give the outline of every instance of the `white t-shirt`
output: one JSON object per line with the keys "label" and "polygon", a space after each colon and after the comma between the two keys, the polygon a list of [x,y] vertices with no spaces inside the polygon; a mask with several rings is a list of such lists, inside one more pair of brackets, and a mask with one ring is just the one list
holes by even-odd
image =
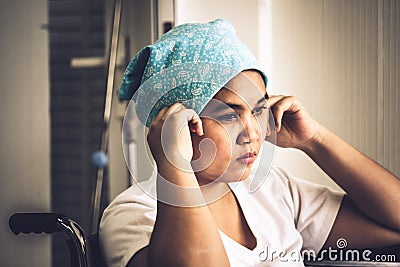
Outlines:
{"label": "white t-shirt", "polygon": [[[332,191],[326,187],[293,177],[282,169],[272,168],[266,179],[256,191],[251,193],[249,189],[251,179],[230,185],[241,207],[248,224],[257,241],[256,246],[252,251],[236,242],[219,230],[231,266],[304,266],[301,257],[303,251],[312,251],[318,253],[327,238],[335,219],[343,197],[343,193]],[[155,195],[154,181],[146,181],[132,186],[116,197],[104,212],[100,225],[100,237],[107,263],[111,267],[124,267],[138,250],[148,245],[156,218],[156,200],[149,195]]]}

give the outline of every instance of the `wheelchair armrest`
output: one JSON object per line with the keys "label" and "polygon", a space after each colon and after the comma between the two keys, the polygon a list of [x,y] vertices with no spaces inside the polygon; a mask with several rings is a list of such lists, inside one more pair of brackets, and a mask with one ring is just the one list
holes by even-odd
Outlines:
{"label": "wheelchair armrest", "polygon": [[39,234],[42,233],[46,233],[51,234],[57,232],[61,232],[62,230],[59,225],[60,223],[68,221],[68,219],[65,215],[61,214],[53,213],[15,213],[10,217],[9,222],[9,226],[12,232],[16,235],[20,233],[28,234],[31,233]]}
{"label": "wheelchair armrest", "polygon": [[70,250],[74,248],[74,251],[70,251],[72,255],[78,255],[78,266],[83,267],[89,266],[89,257],[88,253],[89,251],[87,238],[81,227],[75,222],[63,214],[53,213],[14,213],[9,219],[9,226],[12,232],[16,235],[22,232],[26,234],[33,233],[37,234],[44,233],[52,234],[58,232],[64,232],[70,239],[73,245]]}

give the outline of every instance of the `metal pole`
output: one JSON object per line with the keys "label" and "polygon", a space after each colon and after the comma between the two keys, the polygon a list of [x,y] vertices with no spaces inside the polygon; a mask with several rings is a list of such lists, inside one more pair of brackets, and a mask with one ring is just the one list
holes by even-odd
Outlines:
{"label": "metal pole", "polygon": [[159,35],[159,23],[158,4],[158,0],[151,0],[150,4],[151,14],[151,43],[153,43],[158,39]]}
{"label": "metal pole", "polygon": [[[113,26],[111,34],[111,43],[109,53],[108,72],[106,93],[104,113],[103,118],[103,127],[100,148],[100,152],[106,154],[108,146],[109,132],[109,124],[111,112],[111,108],[113,95],[113,90],[115,75],[116,63],[118,44],[120,25],[122,9],[122,0],[115,0],[114,12],[113,21]],[[95,186],[95,190],[93,194],[93,209],[91,231],[92,234],[98,232],[98,224],[100,209],[100,203],[103,184],[104,170],[106,166],[98,166],[97,177]]]}

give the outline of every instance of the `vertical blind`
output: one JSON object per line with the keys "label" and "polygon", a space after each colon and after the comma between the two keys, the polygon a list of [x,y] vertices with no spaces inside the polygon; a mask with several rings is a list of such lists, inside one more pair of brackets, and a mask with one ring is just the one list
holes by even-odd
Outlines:
{"label": "vertical blind", "polygon": [[[400,83],[400,2],[395,0],[303,0],[296,1],[280,0],[270,0],[268,5],[271,9],[271,34],[272,42],[270,63],[272,70],[271,84],[274,93],[285,93],[297,96],[316,119],[370,157],[374,159],[400,177],[400,122],[399,117],[400,101],[399,97]],[[297,174],[304,176],[317,176],[323,178],[322,172],[310,170],[313,164],[300,153],[293,151],[278,151],[277,160]]]}
{"label": "vertical blind", "polygon": [[[72,68],[71,63],[72,58],[89,57],[104,57],[105,50],[104,0],[49,0],[50,78],[51,132],[51,199],[52,211],[65,214],[80,224],[88,234],[92,209],[91,203],[92,193],[97,170],[90,163],[91,154],[99,148],[102,126],[102,121],[106,84],[106,71],[105,66],[86,68]],[[60,235],[54,235],[52,242],[52,266],[69,266],[68,260],[69,256],[64,237]]]}

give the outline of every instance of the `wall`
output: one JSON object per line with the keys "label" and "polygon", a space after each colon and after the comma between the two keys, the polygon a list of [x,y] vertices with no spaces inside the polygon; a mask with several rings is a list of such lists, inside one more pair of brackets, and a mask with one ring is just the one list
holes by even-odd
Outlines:
{"label": "wall", "polygon": [[40,235],[24,235],[14,236],[8,228],[8,218],[12,213],[20,211],[49,211],[50,207],[49,125],[49,93],[48,70],[48,32],[41,27],[47,23],[47,0],[14,0],[14,1],[0,1],[0,29],[1,43],[0,56],[1,60],[0,79],[0,175],[1,182],[0,193],[0,265],[9,267],[14,266],[50,266],[50,237],[44,234]]}
{"label": "wall", "polygon": [[260,26],[258,22],[259,16],[259,0],[249,0],[245,1],[239,0],[193,0],[189,1],[181,0],[175,0],[175,25],[193,22],[207,22],[219,18],[223,18],[229,20],[235,28],[236,32],[239,37],[249,48],[258,57],[258,44],[257,40],[259,28]]}

